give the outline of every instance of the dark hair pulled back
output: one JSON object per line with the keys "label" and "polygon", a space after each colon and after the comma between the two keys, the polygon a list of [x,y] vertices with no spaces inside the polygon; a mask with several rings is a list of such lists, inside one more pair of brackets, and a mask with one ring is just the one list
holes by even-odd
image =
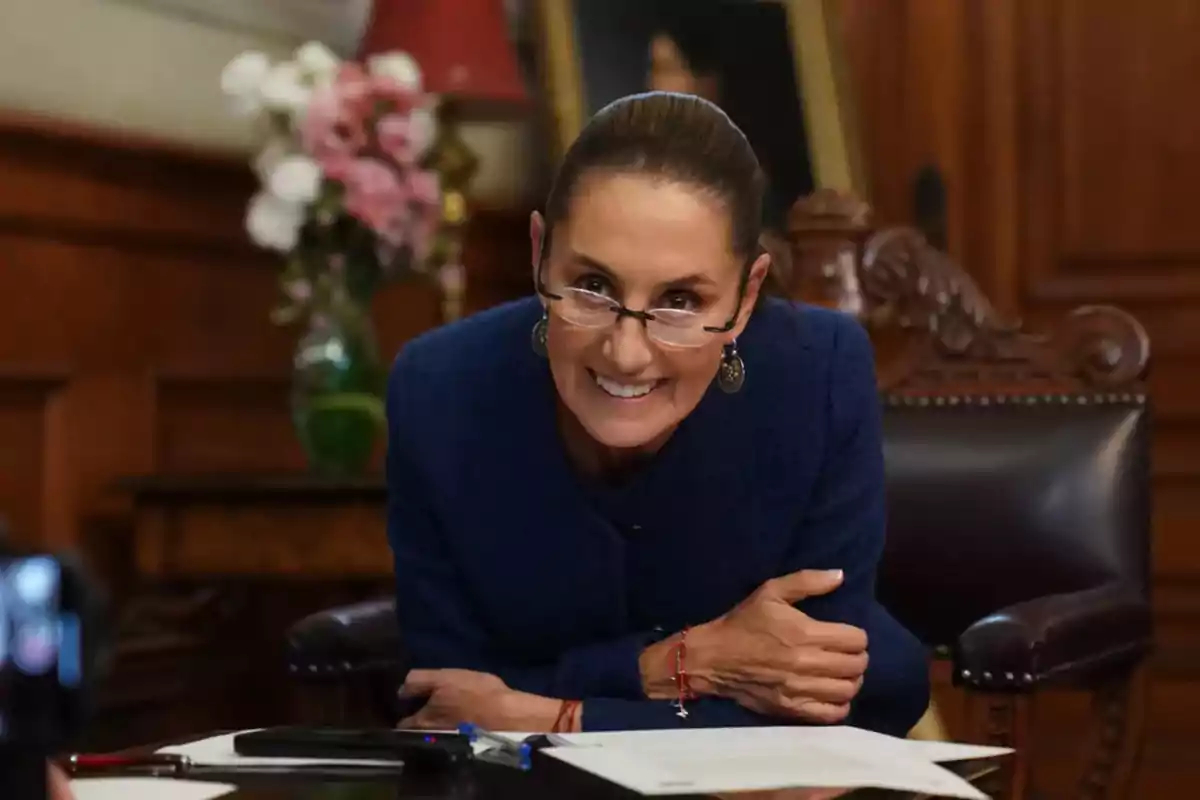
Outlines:
{"label": "dark hair pulled back", "polygon": [[595,114],[565,154],[549,193],[546,208],[547,238],[568,214],[570,203],[582,177],[597,171],[648,175],[689,185],[717,197],[729,211],[732,233],[732,248],[735,255],[748,260],[759,254],[765,180],[755,154],[743,133],[717,105],[693,95],[664,92],[651,92],[619,98]]}

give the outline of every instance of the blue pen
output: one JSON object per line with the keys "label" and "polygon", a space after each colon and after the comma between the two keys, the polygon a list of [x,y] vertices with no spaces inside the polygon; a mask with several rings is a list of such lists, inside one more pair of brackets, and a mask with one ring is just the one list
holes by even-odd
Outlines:
{"label": "blue pen", "polygon": [[470,723],[461,723],[458,729],[459,733],[467,737],[470,742],[483,742],[495,746],[475,756],[479,760],[494,762],[528,771],[531,767],[532,746],[524,742],[516,742],[488,731]]}

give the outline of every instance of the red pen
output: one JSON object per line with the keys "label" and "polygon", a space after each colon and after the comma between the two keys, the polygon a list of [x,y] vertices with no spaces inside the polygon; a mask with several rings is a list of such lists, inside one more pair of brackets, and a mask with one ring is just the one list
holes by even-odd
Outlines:
{"label": "red pen", "polygon": [[70,774],[114,772],[134,772],[149,771],[153,773],[182,773],[192,765],[190,759],[183,755],[165,754],[125,755],[117,754],[72,754],[61,761],[64,767]]}

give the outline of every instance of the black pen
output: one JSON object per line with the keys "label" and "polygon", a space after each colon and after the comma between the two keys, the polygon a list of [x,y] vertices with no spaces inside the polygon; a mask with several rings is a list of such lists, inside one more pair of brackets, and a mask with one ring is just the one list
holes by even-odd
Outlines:
{"label": "black pen", "polygon": [[102,754],[74,754],[57,761],[67,773],[75,777],[118,774],[165,776],[180,778],[191,776],[262,775],[296,775],[301,774],[355,776],[391,775],[403,769],[402,763],[364,765],[330,762],[295,764],[252,763],[248,764],[197,764],[185,755],[160,753],[134,756]]}

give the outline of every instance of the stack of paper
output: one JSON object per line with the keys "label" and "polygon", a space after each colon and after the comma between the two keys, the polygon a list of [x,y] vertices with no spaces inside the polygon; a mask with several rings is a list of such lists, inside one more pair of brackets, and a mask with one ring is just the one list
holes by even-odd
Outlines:
{"label": "stack of paper", "polygon": [[924,793],[936,796],[986,800],[986,796],[965,780],[937,763],[1005,755],[1010,749],[948,743],[905,740],[850,727],[771,727],[763,728],[699,729],[555,735],[556,746],[545,750],[546,754],[644,795],[702,794],[796,788],[875,788]]}
{"label": "stack of paper", "polygon": [[234,791],[236,787],[232,785],[160,778],[129,777],[104,777],[100,778],[80,778],[71,780],[71,788],[76,800],[211,800]]}

